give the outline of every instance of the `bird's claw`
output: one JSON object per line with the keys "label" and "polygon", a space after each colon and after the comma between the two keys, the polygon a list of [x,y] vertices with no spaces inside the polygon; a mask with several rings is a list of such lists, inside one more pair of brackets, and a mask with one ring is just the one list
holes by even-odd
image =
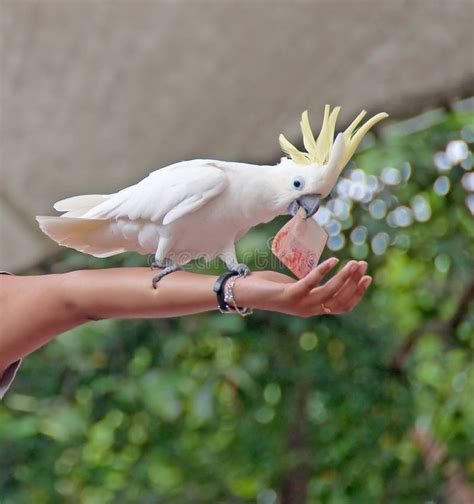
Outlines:
{"label": "bird's claw", "polygon": [[249,267],[245,264],[241,263],[237,263],[231,270],[236,272],[241,276],[245,277],[251,273],[251,271]]}
{"label": "bird's claw", "polygon": [[155,268],[163,268],[160,272],[155,275],[152,280],[152,285],[155,290],[156,286],[159,281],[165,276],[175,271],[182,269],[180,265],[178,264],[173,264],[163,267],[164,266],[159,266],[155,263],[152,264],[152,269]]}
{"label": "bird's claw", "polygon": [[168,261],[159,261],[153,260],[150,265],[151,270],[156,269],[161,269],[165,268],[170,265],[166,262]]}

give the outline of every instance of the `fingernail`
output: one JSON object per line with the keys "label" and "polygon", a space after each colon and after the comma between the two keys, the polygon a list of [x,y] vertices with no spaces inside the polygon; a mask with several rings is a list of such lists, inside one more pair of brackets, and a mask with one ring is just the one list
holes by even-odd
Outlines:
{"label": "fingernail", "polygon": [[336,265],[339,261],[339,259],[335,257],[334,257],[330,259],[330,263],[332,267],[333,266]]}
{"label": "fingernail", "polygon": [[334,262],[334,258],[330,258],[322,262],[321,265],[322,266],[325,268],[329,268],[331,267],[335,264]]}
{"label": "fingernail", "polygon": [[356,270],[359,266],[360,265],[356,262],[355,262],[351,265],[350,269],[350,273],[351,272],[357,271]]}
{"label": "fingernail", "polygon": [[370,285],[372,283],[372,279],[370,276],[369,278],[365,283],[365,289],[367,289]]}

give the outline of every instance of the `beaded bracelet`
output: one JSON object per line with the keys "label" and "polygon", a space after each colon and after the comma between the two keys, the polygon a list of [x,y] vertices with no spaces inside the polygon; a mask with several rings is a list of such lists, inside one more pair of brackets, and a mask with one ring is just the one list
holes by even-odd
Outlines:
{"label": "beaded bracelet", "polygon": [[253,313],[253,309],[245,307],[239,307],[236,302],[234,296],[233,291],[237,278],[244,275],[236,275],[238,276],[233,276],[225,282],[224,289],[224,300],[231,309],[233,308],[239,315],[244,316],[249,315]]}

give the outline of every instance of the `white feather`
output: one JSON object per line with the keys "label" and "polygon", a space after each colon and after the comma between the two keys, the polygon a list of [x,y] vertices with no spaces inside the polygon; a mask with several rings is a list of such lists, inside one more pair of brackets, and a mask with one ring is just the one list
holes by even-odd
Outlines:
{"label": "white feather", "polygon": [[123,238],[120,233],[114,232],[114,229],[110,222],[98,219],[87,219],[63,217],[37,216],[36,218],[42,231],[59,244],[63,246],[70,247],[97,257],[106,257],[124,252],[127,250],[124,246]]}
{"label": "white feather", "polygon": [[101,203],[109,197],[109,195],[88,194],[90,195],[84,195],[76,196],[61,200],[55,203],[53,206],[54,209],[61,212],[76,210],[79,210],[85,208],[91,208]]}
{"label": "white feather", "polygon": [[84,214],[83,218],[107,218],[136,220],[140,219],[149,220],[157,224],[167,225],[180,218],[197,210],[223,191],[227,184],[227,178],[218,165],[203,161],[195,161],[181,162],[153,172],[140,182],[113,195]]}

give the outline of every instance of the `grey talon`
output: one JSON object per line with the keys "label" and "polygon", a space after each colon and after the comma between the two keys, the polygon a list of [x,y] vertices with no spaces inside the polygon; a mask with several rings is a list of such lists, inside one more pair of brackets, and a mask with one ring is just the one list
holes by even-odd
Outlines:
{"label": "grey talon", "polygon": [[[156,286],[159,281],[165,276],[175,271],[181,270],[183,268],[178,264],[168,264],[170,265],[164,267],[158,274],[153,277],[152,281],[152,285],[155,290]],[[152,267],[153,268],[160,267],[160,268],[164,266],[159,266],[154,263],[153,262]]]}
{"label": "grey talon", "polygon": [[231,271],[235,271],[236,272],[244,277],[245,277],[252,272],[251,271],[249,267],[246,264],[240,263],[234,266]]}

